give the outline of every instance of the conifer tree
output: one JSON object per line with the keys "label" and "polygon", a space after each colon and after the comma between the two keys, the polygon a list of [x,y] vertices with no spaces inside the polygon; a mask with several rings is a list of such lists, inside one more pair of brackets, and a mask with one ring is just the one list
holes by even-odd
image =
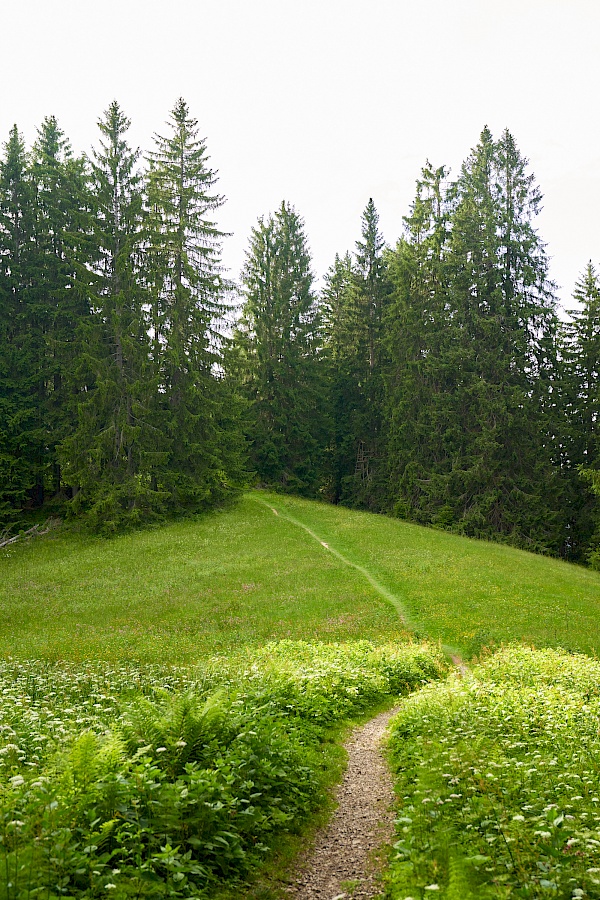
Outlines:
{"label": "conifer tree", "polygon": [[22,136],[14,125],[4,148],[4,157],[0,165],[0,522],[15,516],[17,512],[32,496],[35,485],[43,480],[45,434],[42,412],[44,396],[43,386],[40,382],[39,361],[44,355],[42,330],[29,308],[32,279],[32,263],[31,254],[34,231],[33,191],[28,169],[29,162]]}
{"label": "conifer tree", "polygon": [[449,255],[451,306],[455,311],[455,368],[461,378],[454,395],[457,438],[452,447],[453,469],[448,478],[453,519],[465,532],[477,535],[495,533],[517,543],[557,551],[560,545],[559,498],[548,411],[549,399],[545,394],[555,363],[553,357],[557,323],[545,249],[532,224],[541,206],[541,193],[507,130],[496,143],[487,128],[481,133],[480,142],[463,166],[456,187],[456,199],[452,217]]}
{"label": "conifer tree", "polygon": [[362,323],[362,335],[358,337],[364,371],[359,375],[362,400],[362,416],[357,415],[357,439],[358,449],[362,447],[363,463],[357,458],[357,476],[354,487],[355,502],[371,508],[380,508],[384,500],[382,479],[384,467],[383,460],[382,408],[383,400],[383,365],[384,348],[382,327],[389,294],[387,265],[383,256],[385,241],[379,230],[379,217],[371,197],[363,213],[361,227],[362,238],[356,245],[357,294]]}
{"label": "conifer tree", "polygon": [[598,432],[600,408],[600,280],[591,260],[575,285],[573,298],[578,305],[570,311],[570,322],[565,324],[563,378],[560,385],[565,417],[565,426],[561,434],[564,448],[563,475],[569,480],[565,500],[570,516],[567,538],[571,557],[585,560],[593,540],[593,562],[595,567],[600,567],[600,555],[598,551],[598,513],[590,489],[596,494],[600,485],[600,445]]}
{"label": "conifer tree", "polygon": [[[345,275],[338,260],[330,272],[323,299],[328,310],[326,343],[332,367],[330,380],[333,390],[331,402],[336,414],[332,452],[334,479],[332,490],[335,499],[354,505],[380,509],[383,497],[381,479],[383,470],[382,409],[383,396],[382,367],[382,327],[389,289],[383,252],[384,240],[379,230],[379,219],[374,203],[370,198],[363,213],[361,223],[361,239],[356,244],[356,254],[351,266],[347,258]],[[341,302],[331,303],[341,277],[345,281],[340,295]],[[340,402],[348,403],[343,411]]]}
{"label": "conifer tree", "polygon": [[362,307],[366,342],[368,368],[370,376],[374,377],[380,361],[382,351],[381,334],[385,302],[388,293],[386,281],[386,268],[382,255],[385,242],[379,230],[379,217],[372,198],[370,198],[363,213],[361,225],[362,240],[356,242],[356,257],[357,285],[359,289],[359,302]]}
{"label": "conifer tree", "polygon": [[571,452],[573,463],[595,465],[600,450],[598,430],[600,418],[600,280],[591,260],[575,285],[573,297],[578,306],[570,311],[571,320],[567,328],[567,336],[570,374],[573,386],[570,418],[573,425],[574,446]]}
{"label": "conifer tree", "polygon": [[58,446],[73,431],[75,416],[70,376],[78,352],[76,338],[79,323],[89,315],[89,294],[77,279],[77,271],[86,263],[90,253],[89,239],[90,235],[89,206],[86,185],[85,159],[74,159],[68,140],[53,116],[45,119],[39,129],[32,155],[31,176],[34,188],[35,240],[29,297],[29,314],[44,332],[45,349],[39,364],[40,389],[45,393],[43,418],[46,431],[46,451],[42,477],[37,485],[38,500],[42,502],[47,489],[56,496],[62,493],[61,469],[57,451]]}
{"label": "conifer tree", "polygon": [[288,203],[283,202],[275,214],[260,220],[252,232],[242,277],[246,300],[237,339],[245,362],[245,391],[249,404],[251,465],[261,481],[284,490],[315,496],[323,477],[326,428],[319,347],[320,340],[318,315],[310,256],[301,218]]}
{"label": "conifer tree", "polygon": [[392,290],[385,322],[385,338],[387,361],[385,376],[386,461],[389,483],[389,504],[396,514],[419,521],[447,525],[449,518],[441,483],[453,464],[447,448],[455,426],[451,397],[456,386],[454,369],[449,358],[452,346],[452,316],[448,302],[448,271],[447,264],[450,205],[447,195],[448,172],[445,167],[435,168],[428,162],[422,171],[410,213],[404,220],[405,234],[388,256],[389,274]]}
{"label": "conifer tree", "polygon": [[327,490],[328,499],[335,503],[345,500],[353,488],[357,451],[356,435],[357,431],[356,413],[361,409],[360,378],[357,368],[361,356],[358,345],[358,319],[357,274],[352,256],[348,251],[342,258],[337,253],[334,262],[324,278],[324,287],[321,294],[321,303],[324,339],[324,357],[329,410],[331,417],[331,433],[328,457]]}
{"label": "conifer tree", "polygon": [[79,327],[79,358],[70,375],[79,391],[77,401],[77,428],[64,441],[61,449],[65,478],[75,493],[71,506],[73,512],[84,512],[90,522],[103,530],[112,530],[125,523],[135,523],[160,509],[160,498],[151,488],[151,474],[160,444],[149,422],[156,388],[150,369],[150,342],[141,281],[143,272],[141,263],[143,198],[141,176],[137,170],[138,151],[132,150],[125,137],[131,123],[114,101],[98,124],[101,134],[99,149],[94,152],[91,166],[90,189],[93,211],[92,240],[95,253],[91,268],[83,267],[79,278],[90,291],[92,312]]}
{"label": "conifer tree", "polygon": [[[556,375],[556,316],[546,254],[533,225],[542,198],[508,131],[497,142],[485,128],[478,144],[463,165],[458,181],[446,191],[446,225],[430,228],[423,259],[418,220],[439,202],[432,193],[429,205],[413,208],[407,270],[399,283],[409,290],[404,302],[396,293],[396,301],[410,318],[415,307],[424,312],[421,345],[411,371],[428,373],[428,383],[437,386],[424,397],[431,425],[428,435],[425,418],[414,408],[407,421],[422,423],[416,430],[406,421],[415,387],[402,368],[412,357],[394,359],[391,369],[389,400],[398,411],[390,432],[392,467],[391,498],[399,512],[478,536],[495,536],[533,548],[558,551],[560,544],[560,485],[557,475],[551,388]],[[420,258],[428,277],[411,282],[411,269]],[[402,271],[402,258],[396,260],[396,270]],[[444,238],[442,245],[435,236],[436,229]],[[411,450],[410,431],[415,439]],[[443,246],[441,257],[435,247]]]}
{"label": "conifer tree", "polygon": [[243,475],[243,449],[239,431],[233,420],[234,399],[229,381],[222,374],[223,337],[220,330],[227,310],[226,297],[228,286],[221,269],[220,252],[223,235],[211,217],[224,201],[215,191],[216,173],[209,167],[205,141],[199,138],[198,122],[191,117],[186,102],[181,98],[171,111],[169,135],[155,137],[156,148],[150,156],[146,242],[148,299],[151,307],[154,375],[158,386],[154,414],[158,450],[167,454],[153,476],[153,488],[165,494],[171,509],[208,507],[235,493]]}

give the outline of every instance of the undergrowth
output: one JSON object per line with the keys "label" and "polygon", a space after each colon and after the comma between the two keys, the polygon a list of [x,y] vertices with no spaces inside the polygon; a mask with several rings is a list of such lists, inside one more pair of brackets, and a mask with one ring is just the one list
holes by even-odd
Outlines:
{"label": "undergrowth", "polygon": [[388,876],[387,895],[395,900],[414,900],[436,896],[452,900],[496,898],[600,898],[600,661],[552,650],[536,651],[516,646],[499,652],[463,679],[454,676],[407,699],[394,722],[390,746],[399,795],[398,833]]}
{"label": "undergrowth", "polygon": [[194,670],[91,665],[83,669],[37,662],[0,663],[0,896],[9,900],[38,897],[187,898],[209,895],[216,885],[244,878],[261,863],[277,835],[296,829],[321,802],[326,776],[321,748],[331,726],[358,715],[391,696],[410,691],[444,672],[444,662],[436,649],[415,645],[376,646],[365,641],[342,645],[284,641]]}

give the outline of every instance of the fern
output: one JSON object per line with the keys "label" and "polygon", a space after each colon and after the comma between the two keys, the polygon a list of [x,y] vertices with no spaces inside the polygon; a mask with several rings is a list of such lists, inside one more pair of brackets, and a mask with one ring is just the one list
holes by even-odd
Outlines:
{"label": "fern", "polygon": [[122,766],[125,753],[125,748],[121,739],[118,735],[111,733],[101,739],[91,731],[85,731],[76,738],[63,762],[62,771],[64,785],[77,795],[86,793],[93,785],[111,773],[118,771]]}
{"label": "fern", "polygon": [[448,863],[448,886],[445,894],[446,900],[476,900],[470,889],[468,877],[465,871],[463,861],[461,857],[454,853],[450,853]]}
{"label": "fern", "polygon": [[161,704],[141,699],[132,704],[121,727],[123,738],[130,752],[134,753],[142,749],[155,755],[158,763],[175,775],[180,774],[188,763],[196,761],[207,766],[214,757],[214,745],[227,745],[234,736],[228,716],[229,711],[221,694],[215,694],[203,703],[190,693],[164,699]]}

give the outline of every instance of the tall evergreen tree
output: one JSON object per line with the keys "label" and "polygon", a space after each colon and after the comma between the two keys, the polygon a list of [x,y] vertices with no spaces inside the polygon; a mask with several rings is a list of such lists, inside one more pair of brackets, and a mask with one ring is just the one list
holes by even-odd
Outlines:
{"label": "tall evergreen tree", "polygon": [[325,276],[321,299],[323,330],[325,338],[324,355],[329,410],[331,417],[331,435],[328,457],[327,496],[334,504],[345,500],[353,488],[357,453],[357,424],[354,417],[361,408],[360,376],[357,370],[361,356],[358,345],[358,318],[357,275],[352,255],[348,252],[342,257],[336,254],[334,263]]}
{"label": "tall evergreen tree", "polygon": [[460,436],[453,448],[453,470],[450,476],[453,515],[459,526],[472,535],[495,533],[525,545],[557,551],[560,547],[559,490],[554,464],[547,392],[551,379],[557,322],[546,254],[533,223],[541,205],[541,193],[507,130],[496,143],[487,128],[483,130],[479,144],[464,164],[456,186],[456,203],[452,218],[449,259],[452,308],[456,309],[456,367],[461,379],[454,396]]}
{"label": "tall evergreen tree", "polygon": [[383,460],[382,410],[383,398],[383,364],[384,348],[382,327],[389,294],[387,267],[383,254],[385,241],[379,230],[379,217],[371,197],[363,213],[361,226],[362,238],[356,245],[357,293],[362,322],[362,334],[359,339],[359,345],[363,343],[362,354],[363,372],[359,375],[362,400],[362,415],[357,415],[357,439],[358,447],[356,473],[357,478],[354,486],[355,502],[374,508],[380,508],[384,500],[382,480],[384,467]]}
{"label": "tall evergreen tree", "polygon": [[125,137],[131,123],[114,101],[98,124],[101,134],[99,149],[93,153],[90,183],[93,213],[93,242],[95,257],[91,266],[82,268],[79,279],[90,292],[92,311],[79,327],[79,358],[70,375],[77,391],[77,428],[63,443],[61,451],[66,481],[72,486],[75,495],[71,505],[73,511],[86,513],[89,520],[105,530],[111,530],[126,522],[137,522],[161,508],[161,497],[152,490],[151,475],[158,451],[155,429],[149,423],[156,388],[150,368],[150,338],[142,288],[142,180],[137,168],[139,153],[128,145]]}
{"label": "tall evergreen tree", "polygon": [[301,218],[288,203],[283,202],[275,214],[260,220],[252,232],[242,277],[246,300],[237,339],[245,366],[245,390],[250,406],[251,464],[261,481],[285,490],[315,496],[323,477],[326,430],[321,372],[319,323],[310,256]]}
{"label": "tall evergreen tree", "polygon": [[600,390],[600,280],[591,260],[575,285],[573,297],[578,305],[570,311],[570,321],[564,325],[564,356],[561,392],[565,417],[565,426],[562,432],[564,451],[563,469],[570,486],[564,501],[570,514],[568,534],[571,554],[575,559],[585,559],[590,550],[590,541],[594,543],[593,560],[595,566],[600,566],[600,556],[597,551],[598,535],[593,536],[598,527],[597,505],[590,491],[596,492],[600,483],[600,444],[599,438]]}
{"label": "tall evergreen tree", "polygon": [[45,440],[42,411],[44,396],[39,374],[39,361],[44,355],[43,335],[40,324],[32,314],[29,305],[32,282],[32,263],[31,254],[34,231],[33,189],[28,169],[29,162],[22,136],[14,126],[4,147],[4,157],[0,165],[0,521],[12,517],[30,499],[34,486],[42,481]]}
{"label": "tall evergreen tree", "polygon": [[31,175],[34,188],[35,242],[29,299],[30,313],[44,333],[45,351],[39,363],[40,390],[45,393],[44,422],[47,433],[43,476],[37,484],[38,501],[42,501],[48,488],[53,495],[60,495],[62,482],[57,447],[73,431],[75,416],[69,374],[73,368],[77,353],[76,337],[79,323],[89,315],[89,298],[87,290],[81,290],[77,277],[78,268],[84,265],[90,251],[89,200],[86,189],[85,159],[74,159],[69,143],[54,117],[46,117],[38,131],[38,138],[33,147]]}
{"label": "tall evergreen tree", "polygon": [[[430,317],[426,331],[436,331],[433,344],[422,348],[421,370],[428,369],[441,387],[428,404],[432,421],[432,439],[420,428],[426,455],[436,459],[430,473],[423,471],[405,440],[396,447],[394,463],[398,480],[391,488],[398,509],[418,507],[420,519],[450,526],[476,536],[498,535],[523,545],[557,551],[560,545],[559,492],[554,456],[551,390],[556,366],[556,320],[545,249],[533,226],[542,198],[508,131],[496,142],[485,128],[478,144],[464,164],[457,182],[448,192],[448,236],[440,270],[436,261],[435,240],[427,266],[431,277],[436,269],[441,273],[442,295],[425,287],[437,311]],[[396,397],[411,386],[395,363]],[[414,303],[410,293],[404,306]],[[443,333],[434,325],[441,321]]]}
{"label": "tall evergreen tree", "polygon": [[191,117],[186,102],[180,98],[171,113],[169,135],[155,137],[156,148],[150,156],[148,187],[147,248],[148,270],[146,278],[152,317],[154,375],[158,385],[154,421],[159,437],[158,448],[167,454],[153,477],[153,487],[168,496],[168,505],[176,509],[208,507],[236,492],[243,470],[241,437],[232,417],[234,401],[230,382],[222,376],[223,328],[228,285],[223,276],[220,258],[222,235],[211,216],[225,200],[214,192],[217,174],[209,167],[205,141],[199,138],[198,122]]}
{"label": "tall evergreen tree", "polygon": [[598,430],[600,425],[600,280],[591,260],[575,285],[573,297],[578,306],[569,311],[571,320],[567,328],[568,363],[573,387],[570,417],[573,427],[573,448],[571,452],[573,463],[595,465],[600,450]]}
{"label": "tall evergreen tree", "polygon": [[383,321],[389,290],[383,250],[384,240],[379,230],[379,219],[374,203],[370,198],[363,213],[361,223],[361,240],[357,241],[355,257],[351,265],[347,256],[345,266],[338,259],[329,274],[322,300],[327,310],[327,351],[333,366],[330,377],[333,392],[331,402],[336,415],[334,426],[333,461],[334,476],[333,497],[343,502],[370,508],[380,508],[382,501],[382,412],[383,392],[382,387]]}
{"label": "tall evergreen tree", "polygon": [[416,197],[405,220],[405,235],[388,255],[389,275],[393,289],[385,321],[385,341],[388,361],[385,374],[386,462],[389,484],[389,504],[396,514],[420,521],[444,525],[449,524],[443,482],[451,468],[452,459],[447,449],[455,427],[451,398],[456,386],[454,369],[449,360],[453,319],[448,300],[449,278],[447,262],[450,207],[446,187],[448,172],[444,167],[434,168],[427,163],[417,184]]}

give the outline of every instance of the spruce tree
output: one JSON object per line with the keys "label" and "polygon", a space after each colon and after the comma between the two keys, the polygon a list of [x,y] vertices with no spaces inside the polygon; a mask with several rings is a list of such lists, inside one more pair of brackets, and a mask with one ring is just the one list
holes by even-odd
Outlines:
{"label": "spruce tree", "polygon": [[381,508],[383,498],[382,481],[383,466],[382,411],[383,396],[382,337],[383,322],[389,291],[385,260],[383,254],[384,240],[379,230],[379,219],[373,200],[369,199],[361,220],[361,239],[356,244],[356,254],[351,264],[346,256],[345,273],[339,258],[330,271],[323,296],[326,313],[326,350],[330,363],[331,406],[334,412],[332,462],[334,475],[332,489],[334,500],[374,509]]}
{"label": "spruce tree", "polygon": [[572,458],[574,464],[595,464],[600,451],[598,429],[600,413],[600,392],[599,388],[600,370],[600,280],[591,260],[574,287],[573,298],[579,305],[570,311],[570,322],[567,328],[570,373],[573,386],[570,418],[573,424],[573,441]]}
{"label": "spruce tree", "polygon": [[315,496],[324,476],[324,451],[326,439],[326,413],[323,402],[318,313],[309,251],[301,218],[288,203],[283,202],[277,211],[266,219],[261,219],[253,230],[242,276],[246,301],[237,337],[240,358],[245,359],[244,388],[249,404],[249,437],[251,444],[251,465],[261,482],[283,490]]}
{"label": "spruce tree", "polygon": [[42,482],[43,477],[46,434],[43,421],[44,386],[41,381],[39,367],[44,354],[44,334],[30,307],[32,280],[32,252],[34,229],[33,188],[28,170],[29,162],[24,143],[18,129],[14,126],[4,147],[4,156],[0,165],[0,522],[14,517],[22,506],[35,499],[35,485]]}
{"label": "spruce tree", "polygon": [[564,451],[563,472],[569,487],[565,499],[570,518],[567,537],[571,557],[584,561],[593,543],[593,562],[596,568],[600,565],[598,550],[598,521],[597,504],[590,491],[597,493],[600,482],[600,444],[598,430],[600,406],[600,280],[591,260],[575,285],[573,298],[578,305],[570,311],[570,321],[564,325],[564,347],[563,378],[560,386],[564,412],[564,428],[562,432]]}
{"label": "spruce tree", "polygon": [[60,444],[73,430],[75,423],[73,387],[70,377],[78,353],[77,336],[79,323],[90,314],[88,290],[82,288],[76,274],[85,266],[90,254],[89,200],[86,187],[86,164],[83,158],[75,159],[68,141],[54,117],[47,117],[39,129],[32,155],[31,176],[34,189],[35,236],[29,297],[29,314],[43,331],[45,348],[39,362],[40,391],[44,393],[43,421],[47,433],[44,465],[37,485],[38,501],[42,501],[49,488],[52,496],[62,495],[61,469],[57,449]]}
{"label": "spruce tree", "polygon": [[236,493],[243,475],[243,450],[240,433],[233,419],[235,399],[228,379],[223,376],[223,320],[228,310],[226,300],[229,286],[223,276],[220,253],[223,235],[211,217],[225,200],[215,192],[216,173],[209,167],[205,141],[199,137],[198,122],[191,117],[186,102],[181,98],[171,111],[169,134],[155,137],[155,149],[150,156],[147,190],[146,258],[147,262],[146,282],[151,313],[153,374],[158,388],[155,399],[153,423],[157,433],[157,449],[166,455],[154,472],[152,488],[165,495],[168,507],[174,510],[207,508]]}
{"label": "spruce tree", "polygon": [[461,379],[454,394],[456,420],[460,430],[452,447],[453,469],[448,479],[454,523],[467,533],[477,535],[496,534],[525,546],[557,552],[560,546],[559,485],[556,475],[549,394],[554,367],[557,322],[545,248],[533,225],[541,205],[541,194],[508,130],[496,142],[485,128],[478,145],[464,164],[456,186],[455,207],[452,214],[449,258],[450,276],[450,303],[455,312],[455,363]]}
{"label": "spruce tree", "polygon": [[357,460],[353,490],[353,502],[371,508],[379,509],[384,501],[382,478],[384,469],[383,456],[384,451],[382,430],[383,378],[383,322],[389,295],[387,267],[383,254],[385,242],[379,230],[379,217],[372,198],[370,198],[362,215],[361,230],[362,240],[356,242],[356,289],[359,317],[358,350],[358,374],[362,408],[355,411],[355,428],[357,444]]}
{"label": "spruce tree", "polygon": [[328,405],[331,417],[331,431],[329,451],[326,496],[334,503],[343,502],[353,490],[357,451],[357,430],[356,414],[361,408],[360,374],[357,370],[361,357],[358,346],[358,318],[357,275],[352,255],[348,252],[341,258],[337,253],[334,262],[324,278],[324,287],[321,293],[321,303],[324,339],[324,356]]}
{"label": "spruce tree", "polygon": [[452,457],[447,448],[456,426],[451,398],[456,386],[456,368],[451,358],[453,317],[448,302],[448,269],[447,264],[450,205],[447,195],[448,172],[445,167],[434,168],[428,162],[422,171],[409,215],[404,219],[405,233],[387,257],[392,291],[385,321],[385,339],[387,358],[385,377],[386,463],[389,487],[388,502],[395,514],[421,522],[448,525],[451,519],[443,485],[452,466]]}
{"label": "spruce tree", "polygon": [[91,165],[90,190],[93,214],[92,242],[95,253],[91,266],[83,268],[79,276],[82,287],[90,292],[92,312],[79,326],[79,356],[69,376],[77,389],[77,428],[63,442],[61,450],[65,479],[75,492],[71,507],[74,513],[84,513],[91,524],[106,532],[145,519],[161,509],[161,497],[151,489],[152,472],[160,445],[150,419],[156,388],[150,367],[150,347],[149,330],[142,287],[142,179],[137,167],[139,153],[128,145],[126,135],[131,122],[114,101],[98,124],[101,135],[99,148],[94,151]]}
{"label": "spruce tree", "polygon": [[[556,341],[557,323],[544,246],[533,226],[542,197],[508,131],[497,142],[485,128],[478,144],[463,165],[458,180],[442,194],[429,186],[429,202],[414,205],[406,243],[399,248],[394,265],[397,277],[394,305],[406,315],[408,333],[418,319],[416,347],[406,348],[407,337],[390,338],[391,365],[389,379],[391,498],[397,509],[423,521],[451,527],[473,536],[494,536],[529,547],[559,552],[561,541],[560,490],[552,390],[557,374]],[[423,408],[413,403],[417,385],[422,387]],[[446,205],[442,220],[432,212]],[[428,223],[422,240],[419,220]]]}

